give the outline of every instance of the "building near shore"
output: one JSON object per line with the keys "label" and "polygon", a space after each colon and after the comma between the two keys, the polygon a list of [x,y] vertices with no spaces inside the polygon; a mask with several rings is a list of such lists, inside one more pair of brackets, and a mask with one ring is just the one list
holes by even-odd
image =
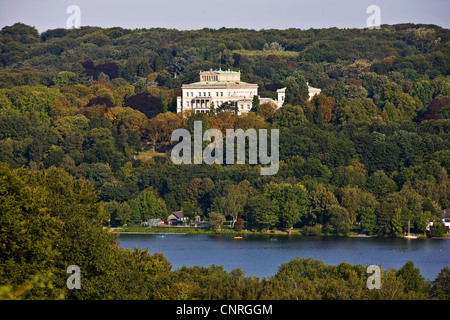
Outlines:
{"label": "building near shore", "polygon": [[[448,232],[450,229],[450,209],[446,209],[441,211],[441,219],[443,223],[447,229]],[[431,226],[433,226],[433,222],[428,221],[427,227],[426,230],[429,231]]]}
{"label": "building near shore", "polygon": [[[177,112],[181,112],[189,110],[199,113],[207,113],[220,107],[226,104],[233,107],[238,115],[251,111],[254,95],[259,97],[260,103],[272,102],[276,104],[278,108],[284,104],[285,88],[277,90],[277,99],[266,98],[262,98],[258,96],[258,85],[244,82],[241,81],[241,75],[240,71],[224,70],[211,70],[207,71],[200,71],[200,81],[194,83],[182,85],[182,95],[177,97]],[[310,87],[310,98],[315,94],[320,93],[320,89]]]}

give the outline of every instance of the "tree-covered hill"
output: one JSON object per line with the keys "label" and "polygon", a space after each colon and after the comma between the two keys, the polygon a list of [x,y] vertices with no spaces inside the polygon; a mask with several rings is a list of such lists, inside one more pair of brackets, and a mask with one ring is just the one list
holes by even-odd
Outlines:
{"label": "tree-covered hill", "polygon": [[[62,168],[72,175],[92,181],[114,225],[166,217],[168,213],[179,210],[208,219],[210,213],[218,213],[235,222],[240,217],[253,229],[300,227],[305,234],[346,234],[352,230],[377,235],[402,235],[410,220],[413,232],[424,233],[429,219],[439,220],[440,211],[449,207],[449,137],[450,93],[449,30],[430,25],[404,25],[382,26],[380,30],[358,29],[279,30],[209,29],[185,31],[166,29],[81,28],[48,30],[40,35],[33,27],[18,23],[0,31],[1,64],[0,73],[0,160],[14,167],[25,167],[32,170],[54,167]],[[260,177],[256,166],[175,166],[168,157],[157,156],[145,162],[139,152],[150,149],[163,152],[173,147],[169,137],[175,129],[183,127],[192,130],[194,120],[201,120],[206,128],[218,128],[224,132],[228,128],[280,128],[280,171],[273,177]],[[273,97],[277,88],[287,86],[285,105],[277,110],[272,105],[255,102],[252,111],[239,117],[229,112],[198,115],[172,113],[181,84],[196,80],[199,71],[219,66],[241,71],[245,81],[258,83],[261,96]],[[323,90],[309,102],[303,93],[306,82]],[[436,222],[433,235],[441,235],[445,230]],[[260,203],[267,204],[261,212]]]}
{"label": "tree-covered hill", "polygon": [[[177,79],[159,79],[158,84],[174,88],[183,82],[190,82],[196,77],[200,69],[221,68],[241,69],[244,76],[262,86],[282,81],[294,71],[299,70],[306,75],[311,84],[328,92],[338,79],[360,79],[364,72],[375,72],[379,75],[388,75],[395,71],[396,80],[414,81],[423,78],[431,80],[441,75],[447,76],[450,66],[448,62],[450,31],[433,25],[418,25],[406,24],[389,26],[384,24],[381,29],[311,29],[307,30],[289,29],[285,30],[209,29],[182,31],[171,29],[135,29],[84,27],[77,29],[54,29],[39,34],[35,28],[18,23],[12,26],[3,28],[0,34],[1,64],[4,69],[1,86],[10,87],[14,85],[37,84],[51,85],[60,71],[70,71],[79,75],[83,73],[93,76],[95,81],[102,71],[112,79],[120,77],[133,84],[138,77],[145,77],[154,72],[168,71],[171,76],[178,75]],[[92,61],[95,65],[80,67],[80,61]],[[267,50],[267,55],[254,55],[255,51]]]}

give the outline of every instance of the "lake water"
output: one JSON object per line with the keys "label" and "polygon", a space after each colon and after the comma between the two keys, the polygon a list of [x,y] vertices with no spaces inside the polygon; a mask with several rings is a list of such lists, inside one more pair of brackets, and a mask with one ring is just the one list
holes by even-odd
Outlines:
{"label": "lake water", "polygon": [[410,259],[426,279],[433,280],[443,267],[450,265],[450,239],[410,239],[346,238],[283,236],[276,236],[277,241],[269,241],[269,236],[259,235],[253,235],[245,236],[241,239],[236,239],[231,235],[193,235],[169,234],[162,238],[152,234],[123,234],[118,238],[122,247],[132,249],[136,246],[143,249],[148,248],[150,253],[162,253],[171,263],[174,270],[182,266],[199,266],[222,265],[228,271],[238,268],[244,271],[246,275],[253,275],[260,278],[272,276],[276,273],[279,265],[297,257],[319,259],[327,264],[336,265],[342,262],[367,265],[374,264],[382,266],[383,270],[390,268],[399,269]]}

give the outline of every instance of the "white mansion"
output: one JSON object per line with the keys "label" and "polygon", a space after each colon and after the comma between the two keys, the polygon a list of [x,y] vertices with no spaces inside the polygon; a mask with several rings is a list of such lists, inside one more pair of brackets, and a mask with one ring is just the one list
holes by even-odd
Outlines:
{"label": "white mansion", "polygon": [[[200,71],[200,81],[194,83],[182,85],[182,96],[177,96],[177,112],[192,110],[196,113],[206,113],[210,111],[212,106],[216,108],[227,102],[231,102],[236,108],[238,115],[250,111],[252,105],[253,97],[258,95],[258,85],[240,81],[240,72],[233,71],[229,70],[220,70]],[[277,100],[259,97],[260,103],[272,102],[276,104],[278,108],[283,105],[285,96],[285,88],[277,90]],[[321,89],[313,88],[308,86],[310,98],[316,94],[320,93]]]}

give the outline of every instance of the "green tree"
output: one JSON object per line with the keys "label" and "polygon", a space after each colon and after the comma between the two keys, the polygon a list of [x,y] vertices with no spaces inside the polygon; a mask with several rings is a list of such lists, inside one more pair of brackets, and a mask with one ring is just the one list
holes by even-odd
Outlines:
{"label": "green tree", "polygon": [[349,165],[347,166],[338,167],[335,172],[332,179],[332,183],[335,185],[343,187],[343,186],[358,187],[362,188],[366,185],[367,172],[363,165],[356,159],[352,159]]}
{"label": "green tree", "polygon": [[344,208],[338,205],[332,205],[327,209],[326,216],[326,220],[324,228],[324,232],[329,232],[335,234],[348,234],[352,227],[351,217],[348,211]]}
{"label": "green tree", "polygon": [[377,217],[377,234],[387,236],[396,236],[400,235],[403,231],[403,219],[402,215],[404,212],[407,205],[407,200],[403,197],[397,193],[388,195],[384,200],[380,202],[376,209]]}
{"label": "green tree", "polygon": [[246,205],[249,198],[254,191],[250,184],[247,180],[242,180],[239,184],[235,185],[229,185],[225,190],[225,196],[220,198],[221,207],[226,216],[231,216],[232,222],[232,228],[236,222],[239,215],[243,210]]}
{"label": "green tree", "polygon": [[[108,218],[91,183],[82,179],[76,179],[60,169],[52,168],[48,170],[30,171],[23,169],[11,170],[1,165],[3,181],[0,187],[2,193],[0,216],[2,220],[2,231],[0,235],[3,244],[0,267],[1,280],[0,285],[4,285],[7,280],[17,294],[16,298],[27,299],[60,298],[63,294],[68,299],[126,299],[149,298],[149,282],[145,282],[144,270],[150,274],[160,265],[167,263],[160,257],[154,257],[144,254],[148,263],[143,270],[143,261],[135,260],[123,249],[119,247],[115,235],[103,227]],[[82,271],[82,290],[65,291],[67,277],[66,268],[75,263]],[[27,223],[19,223],[24,217]],[[5,234],[4,228],[11,228]],[[160,268],[161,272],[168,269]]]}
{"label": "green tree", "polygon": [[319,260],[315,260],[311,258],[300,258],[298,257],[286,263],[282,263],[279,267],[275,277],[279,279],[289,279],[301,284],[301,280],[305,278],[311,280],[319,278],[324,278],[327,273],[327,268],[323,261]]}
{"label": "green tree", "polygon": [[76,74],[72,72],[68,71],[62,71],[58,73],[58,75],[54,78],[53,82],[59,87],[63,87],[68,85],[72,85],[76,84],[80,82],[79,76]]}
{"label": "green tree", "polygon": [[91,163],[100,162],[109,163],[114,170],[116,170],[120,167],[121,163],[120,159],[124,159],[116,148],[114,139],[113,134],[109,129],[105,128],[93,128],[87,132],[86,137],[83,144],[83,149],[85,157],[85,161]]}
{"label": "green tree", "polygon": [[163,109],[162,112],[164,113],[168,112],[168,103],[166,98],[162,90],[160,90],[158,96],[159,99],[161,99],[163,105]]}
{"label": "green tree", "polygon": [[253,95],[252,103],[252,107],[251,111],[257,112],[259,111],[260,101],[258,96],[256,94],[254,97]]}
{"label": "green tree", "polygon": [[285,127],[289,128],[299,126],[308,122],[308,121],[305,115],[302,107],[289,104],[285,103],[282,107],[277,110],[273,116],[272,120],[274,127]]}
{"label": "green tree", "polygon": [[342,124],[368,122],[379,114],[379,111],[377,107],[370,98],[354,98],[352,99],[344,99],[337,105],[333,115],[335,122]]}
{"label": "green tree", "polygon": [[264,186],[264,191],[263,195],[275,203],[277,209],[275,213],[278,217],[278,219],[282,226],[287,229],[290,234],[294,225],[300,222],[302,217],[306,215],[308,211],[309,201],[309,196],[305,187],[300,184],[292,185],[285,183],[278,184],[273,182],[270,182]]}
{"label": "green tree", "polygon": [[135,90],[135,94],[140,94],[148,91],[148,87],[145,79],[141,78],[134,84]]}
{"label": "green tree", "polygon": [[413,261],[407,261],[396,273],[397,276],[402,278],[404,285],[404,289],[405,293],[411,292],[420,293],[424,294],[427,289],[425,278],[420,274],[420,270],[414,267]]}
{"label": "green tree", "polygon": [[182,207],[183,215],[188,218],[191,219],[192,219],[195,217],[196,211],[195,205],[191,202],[189,201],[185,201],[187,202],[183,202]]}
{"label": "green tree", "polygon": [[131,209],[130,205],[126,202],[120,203],[116,201],[112,201],[110,202],[104,203],[104,207],[105,211],[110,218],[110,224],[113,226],[119,225],[120,226],[128,223],[131,219]]}
{"label": "green tree", "polygon": [[335,205],[339,205],[338,201],[334,195],[334,194],[327,190],[326,186],[319,184],[315,189],[311,191],[311,205],[312,209],[311,213],[312,215],[310,223],[319,223],[323,225],[326,223],[327,215],[326,217],[327,212],[331,206]]}
{"label": "green tree", "polygon": [[137,64],[136,69],[137,76],[145,78],[152,72],[152,69],[149,62],[148,61],[144,59],[145,60],[142,60]]}
{"label": "green tree", "polygon": [[378,196],[381,197],[393,192],[397,189],[395,182],[387,176],[385,172],[381,170],[378,170],[371,175],[367,180],[366,187],[369,191]]}
{"label": "green tree", "polygon": [[413,91],[412,95],[419,98],[425,108],[426,107],[431,103],[433,97],[432,94],[432,90],[430,82],[425,80],[424,80],[417,82],[414,84]]}
{"label": "green tree", "polygon": [[440,272],[432,283],[431,288],[431,294],[430,294],[432,298],[436,298],[442,300],[450,300],[450,268],[446,265]]}
{"label": "green tree", "polygon": [[284,104],[300,105],[300,106],[304,105],[306,100],[308,100],[309,96],[309,92],[307,83],[305,78],[301,75],[295,77],[290,77],[286,78],[285,83],[286,87],[285,96],[285,100]]}
{"label": "green tree", "polygon": [[50,117],[49,115],[51,102],[58,98],[61,95],[58,89],[43,87],[45,86],[18,86],[4,92],[11,103],[11,109],[20,114],[25,115],[30,115],[36,117],[45,123],[50,123]]}
{"label": "green tree", "polygon": [[415,223],[417,231],[422,232],[425,236],[426,229],[427,231],[428,221],[430,220],[431,216],[431,212],[429,211],[423,211],[419,213],[419,215],[416,220]]}
{"label": "green tree", "polygon": [[445,225],[440,217],[433,215],[432,216],[430,220],[433,224],[434,225],[430,226],[430,236],[433,237],[443,237],[446,233],[447,230],[446,229]]}
{"label": "green tree", "polygon": [[211,212],[209,215],[209,220],[208,218],[210,228],[211,228],[217,232],[218,234],[219,232],[220,234],[223,223],[227,220],[226,219],[222,214],[214,212]]}
{"label": "green tree", "polygon": [[346,86],[341,77],[336,83],[333,88],[332,95],[336,100],[336,101],[338,104],[342,101],[341,100],[345,98],[346,88]]}
{"label": "green tree", "polygon": [[133,222],[137,223],[137,222],[149,219],[153,219],[158,218],[162,220],[167,219],[167,211],[165,203],[163,199],[159,197],[151,186],[140,193],[138,197],[129,201],[129,203],[131,210],[131,215]]}
{"label": "green tree", "polygon": [[268,230],[276,225],[279,221],[277,213],[278,209],[275,202],[264,195],[260,194],[249,199],[248,204],[249,218],[257,224],[261,228],[265,228]]}
{"label": "green tree", "polygon": [[377,226],[377,216],[375,211],[377,204],[375,198],[370,194],[366,194],[362,200],[360,205],[359,214],[359,218],[361,225],[362,230],[366,230],[370,234],[375,234]]}
{"label": "green tree", "polygon": [[[0,167],[2,178],[0,184],[0,220],[1,226],[0,241],[2,245],[2,253],[0,257],[0,285],[9,283],[14,291],[18,289],[27,282],[31,282],[34,277],[43,276],[45,280],[55,281],[56,266],[53,261],[58,258],[59,252],[55,245],[56,240],[61,237],[64,231],[64,225],[60,218],[54,216],[48,201],[48,191],[34,181],[33,177],[24,169],[11,170],[8,166],[2,163]],[[32,285],[29,295],[39,298],[52,297],[56,293],[48,288],[40,289]]]}
{"label": "green tree", "polygon": [[390,224],[391,224],[390,229],[391,229],[391,233],[396,236],[400,236],[403,232],[402,212],[402,209],[400,208],[396,208],[393,216],[392,216]]}

